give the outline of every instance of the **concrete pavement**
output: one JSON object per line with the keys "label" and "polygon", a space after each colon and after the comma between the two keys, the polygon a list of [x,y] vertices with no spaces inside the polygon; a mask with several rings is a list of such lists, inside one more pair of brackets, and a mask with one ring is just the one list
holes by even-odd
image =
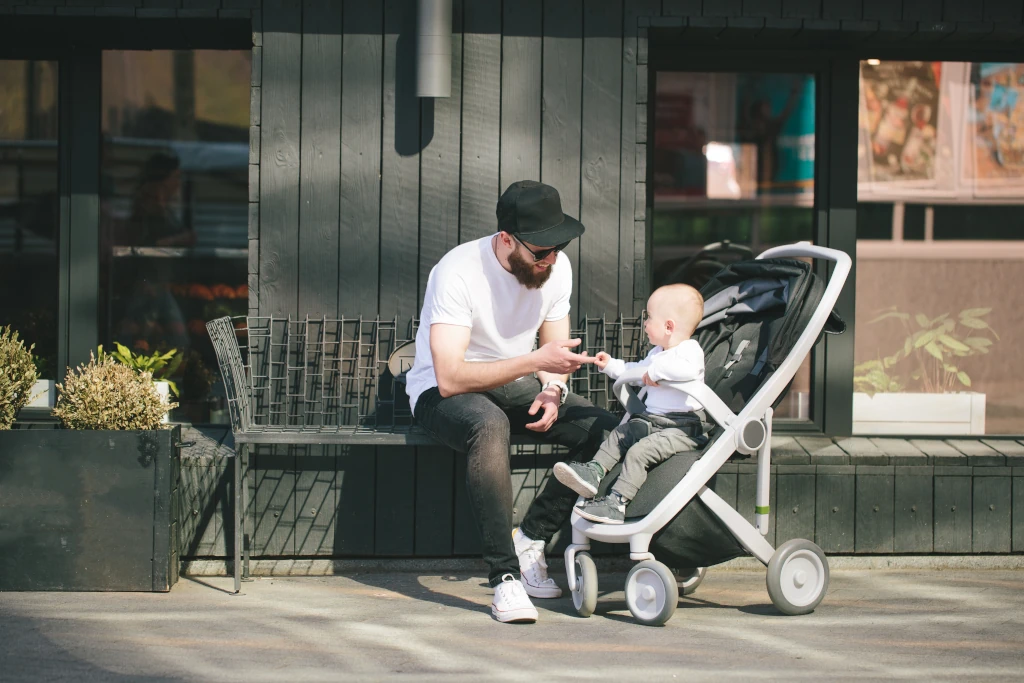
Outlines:
{"label": "concrete pavement", "polygon": [[663,628],[635,625],[622,598],[623,573],[601,574],[602,594],[596,615],[586,620],[576,616],[569,599],[537,601],[541,619],[536,625],[504,625],[489,618],[490,595],[482,575],[370,572],[328,577],[263,578],[243,585],[244,596],[229,595],[231,579],[224,577],[183,578],[170,594],[78,593],[0,593],[0,679],[7,682],[50,680],[270,681],[473,680],[741,680],[753,678],[800,679],[1014,680],[1024,678],[1024,570],[833,570],[830,592],[815,614],[784,618],[769,604],[763,571],[712,569],[696,594],[682,599],[674,618]]}

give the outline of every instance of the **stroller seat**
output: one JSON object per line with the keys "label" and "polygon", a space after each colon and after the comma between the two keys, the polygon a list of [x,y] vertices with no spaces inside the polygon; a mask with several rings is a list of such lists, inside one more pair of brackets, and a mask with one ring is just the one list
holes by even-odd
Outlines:
{"label": "stroller seat", "polygon": [[[565,551],[566,569],[574,604],[580,615],[589,616],[597,605],[597,567],[588,552],[590,539],[630,545],[630,558],[638,561],[626,577],[626,601],[633,616],[642,624],[663,624],[673,615],[678,599],[678,577],[654,553],[676,567],[704,568],[749,553],[768,566],[767,588],[774,605],[787,615],[812,612],[828,590],[828,562],[820,548],[809,540],[793,539],[774,549],[762,536],[768,532],[770,453],[773,408],[780,402],[801,363],[824,332],[841,333],[845,327],[832,310],[849,273],[852,261],[844,252],[802,243],[767,250],[754,260],[735,263],[723,269],[702,288],[706,310],[695,335],[705,354],[705,382],[669,383],[699,401],[714,425],[703,451],[677,454],[650,470],[647,481],[627,507],[624,525],[595,524],[572,514],[572,542]],[[758,455],[755,527],[714,492],[716,472],[735,455]],[[632,385],[642,384],[643,367],[618,377],[613,392],[630,414],[645,408]],[[833,260],[835,265],[826,287],[802,258]],[[614,469],[603,479],[599,496],[613,484],[619,470]]]}

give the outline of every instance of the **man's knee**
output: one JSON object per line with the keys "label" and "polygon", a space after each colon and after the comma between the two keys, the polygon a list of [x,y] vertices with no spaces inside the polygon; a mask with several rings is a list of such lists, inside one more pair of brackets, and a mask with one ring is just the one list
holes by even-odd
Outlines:
{"label": "man's knee", "polygon": [[510,439],[510,423],[508,418],[500,409],[483,415],[470,427],[467,446],[471,450],[475,448],[491,448],[508,450]]}

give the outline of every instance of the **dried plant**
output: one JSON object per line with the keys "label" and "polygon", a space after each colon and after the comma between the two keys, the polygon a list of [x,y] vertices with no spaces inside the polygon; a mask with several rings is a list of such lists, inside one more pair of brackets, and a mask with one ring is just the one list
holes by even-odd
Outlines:
{"label": "dried plant", "polygon": [[138,373],[128,367],[109,358],[99,361],[93,356],[90,362],[77,368],[67,375],[64,384],[58,385],[59,397],[53,412],[67,428],[95,430],[150,430],[160,428],[163,415],[177,404],[163,403],[149,372]]}
{"label": "dried plant", "polygon": [[0,329],[0,429],[6,430],[11,428],[19,411],[29,402],[34,384],[39,377],[32,356],[34,344],[26,348],[16,332],[8,326]]}

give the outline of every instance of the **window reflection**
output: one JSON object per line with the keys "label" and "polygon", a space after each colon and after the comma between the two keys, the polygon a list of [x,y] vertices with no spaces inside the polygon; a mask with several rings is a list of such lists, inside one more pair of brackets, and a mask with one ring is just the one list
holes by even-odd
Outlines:
{"label": "window reflection", "polygon": [[871,60],[861,63],[858,169],[857,264],[854,431],[865,434],[1018,434],[1024,431],[1024,358],[1012,347],[1021,319],[1014,296],[1024,273],[1024,63],[898,62]]}
{"label": "window reflection", "polygon": [[[815,77],[802,74],[659,72],[656,79],[653,175],[654,193],[652,249],[653,287],[680,281],[700,288],[721,268],[736,261],[753,258],[767,247],[813,239],[815,120]],[[809,419],[810,361],[804,363],[775,415],[782,417]]]}
{"label": "window reflection", "polygon": [[58,238],[59,230],[57,119],[57,62],[0,60],[0,326],[11,325],[27,343],[35,344],[36,365],[43,379],[57,378]]}
{"label": "window reflection", "polygon": [[250,53],[246,51],[108,51],[103,54],[103,132],[101,210],[101,327],[105,343],[119,342],[144,354],[175,349],[182,360],[172,377],[179,389],[179,407],[171,419],[201,423],[227,421],[222,387],[215,375],[217,366],[204,322],[223,315],[243,315],[247,312],[248,162]]}

